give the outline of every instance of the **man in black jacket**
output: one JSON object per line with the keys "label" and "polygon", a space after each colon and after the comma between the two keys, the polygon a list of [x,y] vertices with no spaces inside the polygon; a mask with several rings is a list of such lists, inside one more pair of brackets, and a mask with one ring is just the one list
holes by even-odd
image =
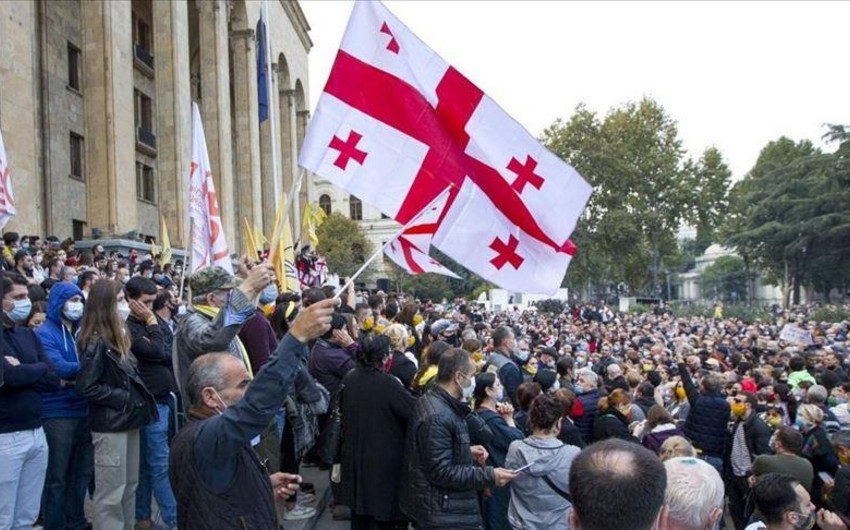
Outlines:
{"label": "man in black jacket", "polygon": [[747,524],[746,504],[746,498],[749,491],[749,477],[752,473],[752,464],[756,456],[769,453],[770,449],[771,428],[755,413],[758,402],[756,395],[752,393],[740,393],[735,397],[731,407],[732,416],[735,422],[732,429],[731,440],[727,445],[728,449],[726,458],[728,473],[728,479],[727,493],[729,497],[730,514],[737,529],[742,530]]}
{"label": "man in black jacket", "polygon": [[137,527],[143,530],[152,528],[151,515],[151,500],[154,495],[167,527],[176,526],[177,510],[176,501],[170,486],[168,476],[169,440],[169,396],[176,388],[172,368],[171,343],[167,341],[157,318],[152,309],[157,293],[156,283],[140,275],[130,279],[124,288],[130,309],[127,325],[132,337],[131,351],[137,360],[139,373],[145,385],[156,400],[158,420],[140,429],[140,456],[139,481],[136,491],[136,513]]}
{"label": "man in black jacket", "polygon": [[470,436],[465,418],[471,411],[462,400],[470,397],[475,386],[474,378],[475,366],[466,350],[452,348],[440,358],[435,385],[417,403],[408,427],[403,475],[404,488],[401,494],[401,509],[421,530],[434,528],[479,529],[483,526],[478,500],[478,491],[488,487],[505,485],[516,475],[509,469],[486,467],[487,452],[482,446],[470,446]]}
{"label": "man in black jacket", "polygon": [[684,427],[684,432],[686,436],[699,451],[699,457],[707,461],[723,476],[723,458],[725,454],[728,422],[730,418],[730,407],[725,397],[720,393],[721,379],[715,374],[710,373],[703,377],[698,390],[683,359],[680,356],[677,360],[679,373],[681,374],[683,387],[691,408]]}

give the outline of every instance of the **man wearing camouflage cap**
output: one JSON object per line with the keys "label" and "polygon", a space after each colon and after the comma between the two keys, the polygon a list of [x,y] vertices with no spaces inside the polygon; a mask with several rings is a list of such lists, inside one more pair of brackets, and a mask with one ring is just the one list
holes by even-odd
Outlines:
{"label": "man wearing camouflage cap", "polygon": [[255,301],[264,288],[274,280],[274,273],[268,264],[261,264],[253,267],[241,283],[230,273],[218,266],[206,267],[193,274],[189,281],[191,290],[193,307],[179,323],[175,336],[175,373],[181,393],[184,391],[188,369],[193,360],[203,354],[213,352],[228,352],[244,362],[249,373],[251,369],[247,354],[237,335],[243,324],[254,315]]}

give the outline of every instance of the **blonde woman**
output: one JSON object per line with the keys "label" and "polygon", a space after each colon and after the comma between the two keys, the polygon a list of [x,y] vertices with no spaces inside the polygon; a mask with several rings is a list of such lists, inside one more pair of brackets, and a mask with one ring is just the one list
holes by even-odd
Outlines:
{"label": "blonde woman", "polygon": [[95,468],[94,517],[93,525],[95,529],[133,530],[135,523],[135,491],[138,480],[140,445],[139,428],[152,422],[157,415],[156,401],[141,380],[136,367],[136,361],[130,351],[131,337],[119,312],[118,297],[123,298],[122,285],[112,280],[102,280],[92,285],[77,342],[78,351],[82,352],[81,370],[76,383],[77,392],[89,401],[89,425],[92,431]]}
{"label": "blonde woman", "polygon": [[798,409],[795,423],[803,437],[803,444],[800,454],[811,462],[814,470],[814,479],[812,485],[812,500],[820,507],[821,493],[823,485],[822,472],[834,477],[837,471],[839,463],[827,434],[823,426],[824,412],[815,404],[803,404]]}
{"label": "blonde woman", "polygon": [[410,336],[406,327],[401,324],[392,324],[384,330],[384,334],[389,338],[391,352],[391,356],[387,364],[386,371],[400,380],[405,388],[410,389],[417,371],[417,366],[411,358],[408,352]]}

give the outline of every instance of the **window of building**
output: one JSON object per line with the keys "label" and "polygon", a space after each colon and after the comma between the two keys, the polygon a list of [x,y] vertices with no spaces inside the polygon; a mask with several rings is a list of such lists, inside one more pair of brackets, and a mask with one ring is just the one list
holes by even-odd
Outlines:
{"label": "window of building", "polygon": [[324,194],[319,197],[319,207],[324,210],[327,215],[331,215],[331,200],[330,195]]}
{"label": "window of building", "polygon": [[68,42],[67,47],[68,77],[68,86],[73,89],[79,91],[81,90],[81,85],[80,81],[81,77],[80,73],[81,63],[81,52],[77,47]]}
{"label": "window of building", "polygon": [[381,215],[381,219],[389,219],[391,218],[387,215],[382,213]]}
{"label": "window of building", "polygon": [[349,200],[350,214],[350,218],[353,220],[358,221],[362,220],[362,201],[358,198],[352,195]]}
{"label": "window of building", "polygon": [[144,201],[154,203],[156,202],[155,189],[155,180],[153,168],[141,162],[136,162],[136,176],[137,198]]}
{"label": "window of building", "polygon": [[151,98],[139,90],[135,90],[135,102],[136,126],[142,130],[153,132],[153,104]]}
{"label": "window of building", "polygon": [[84,151],[84,138],[76,133],[70,132],[70,175],[73,177],[81,180],[85,178]]}
{"label": "window of building", "polygon": [[142,63],[152,69],[154,65],[153,63],[151,29],[149,24],[145,20],[140,18],[133,12],[132,19],[132,33],[134,56]]}
{"label": "window of building", "polygon": [[74,240],[78,241],[83,239],[85,235],[86,222],[84,221],[73,219],[72,222],[72,236]]}

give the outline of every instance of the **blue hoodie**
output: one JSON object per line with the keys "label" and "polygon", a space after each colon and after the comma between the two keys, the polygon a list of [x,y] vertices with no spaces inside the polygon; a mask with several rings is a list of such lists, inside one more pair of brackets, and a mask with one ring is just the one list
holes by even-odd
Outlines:
{"label": "blue hoodie", "polygon": [[[36,331],[47,355],[51,360],[60,379],[67,381],[75,380],[80,370],[80,359],[77,352],[74,335],[62,322],[62,311],[65,304],[70,298],[76,295],[82,296],[82,291],[75,285],[69,282],[59,282],[52,287],[49,294],[46,320]],[[87,401],[79,395],[73,385],[69,385],[56,392],[43,394],[43,419],[58,418],[87,418]]]}

